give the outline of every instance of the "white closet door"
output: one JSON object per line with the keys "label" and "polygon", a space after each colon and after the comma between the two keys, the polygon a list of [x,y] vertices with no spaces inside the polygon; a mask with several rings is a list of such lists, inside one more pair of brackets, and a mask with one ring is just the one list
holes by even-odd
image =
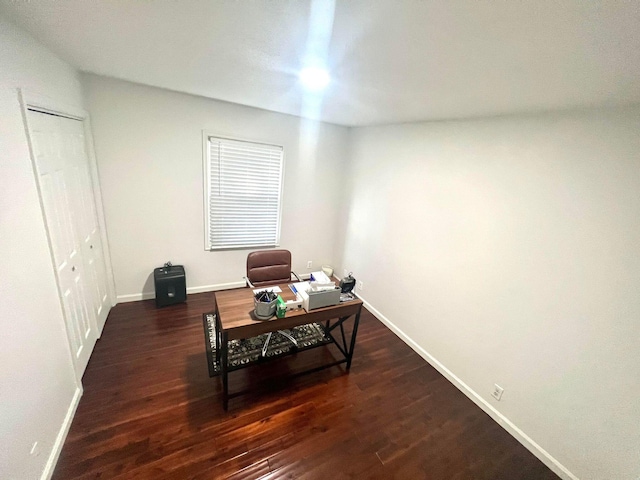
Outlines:
{"label": "white closet door", "polygon": [[93,194],[88,159],[86,154],[83,125],[80,121],[29,110],[29,126],[41,194],[59,289],[62,301],[69,340],[77,373],[81,376],[86,367],[97,338],[97,321],[108,313],[108,300],[105,268]]}
{"label": "white closet door", "polygon": [[90,304],[99,327],[103,326],[109,311],[109,302],[107,286],[107,278],[103,253],[101,233],[99,226],[86,148],[82,124],[78,121],[63,119],[76,124],[69,124],[76,132],[74,138],[78,139],[77,150],[84,167],[79,170],[80,176],[79,180],[80,186],[79,203],[78,207],[81,211],[78,228],[80,237],[89,291],[90,299]]}

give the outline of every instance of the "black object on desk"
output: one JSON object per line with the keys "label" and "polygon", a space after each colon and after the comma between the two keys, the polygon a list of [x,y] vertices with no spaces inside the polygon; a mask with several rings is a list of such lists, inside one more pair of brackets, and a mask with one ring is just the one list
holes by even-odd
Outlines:
{"label": "black object on desk", "polygon": [[351,272],[350,272],[347,277],[343,278],[340,282],[341,293],[345,294],[346,293],[350,293],[354,288],[356,284],[356,282],[355,277],[354,279]]}
{"label": "black object on desk", "polygon": [[156,307],[162,307],[179,303],[186,302],[186,284],[185,271],[183,266],[179,265],[173,266],[168,264],[163,267],[154,269],[154,275],[155,297]]}

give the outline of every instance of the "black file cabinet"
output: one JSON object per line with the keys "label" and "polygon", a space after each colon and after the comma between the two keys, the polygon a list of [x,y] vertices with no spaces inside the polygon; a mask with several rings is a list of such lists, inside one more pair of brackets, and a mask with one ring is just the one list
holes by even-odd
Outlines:
{"label": "black file cabinet", "polygon": [[186,301],[186,284],[185,271],[183,266],[167,266],[154,269],[154,275],[155,295],[156,307],[162,307]]}

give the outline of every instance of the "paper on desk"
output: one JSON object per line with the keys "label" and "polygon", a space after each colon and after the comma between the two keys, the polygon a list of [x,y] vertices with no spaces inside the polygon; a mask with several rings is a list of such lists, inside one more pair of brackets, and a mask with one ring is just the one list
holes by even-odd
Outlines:
{"label": "paper on desk", "polygon": [[254,295],[255,294],[259,293],[257,292],[268,291],[276,293],[280,293],[282,291],[280,287],[279,286],[276,286],[272,287],[266,287],[255,289],[253,291]]}
{"label": "paper on desk", "polygon": [[335,282],[322,283],[316,282],[310,282],[310,290],[316,292],[320,291],[333,290],[336,288]]}
{"label": "paper on desk", "polygon": [[310,287],[309,288],[309,284],[309,281],[299,282],[288,285],[294,294],[298,294],[301,292],[306,292]]}

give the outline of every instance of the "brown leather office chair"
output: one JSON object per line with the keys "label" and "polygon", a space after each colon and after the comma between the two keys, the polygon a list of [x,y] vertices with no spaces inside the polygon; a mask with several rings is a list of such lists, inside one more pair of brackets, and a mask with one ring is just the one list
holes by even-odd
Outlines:
{"label": "brown leather office chair", "polygon": [[[258,288],[283,283],[287,283],[291,281],[293,275],[298,282],[302,281],[298,275],[291,270],[291,255],[290,251],[282,249],[275,250],[265,250],[252,252],[247,255],[246,274],[245,280],[250,288]],[[269,332],[262,349],[262,357],[266,356],[267,349],[273,333]],[[280,330],[277,332],[289,339],[297,348],[298,344],[288,331]]]}

